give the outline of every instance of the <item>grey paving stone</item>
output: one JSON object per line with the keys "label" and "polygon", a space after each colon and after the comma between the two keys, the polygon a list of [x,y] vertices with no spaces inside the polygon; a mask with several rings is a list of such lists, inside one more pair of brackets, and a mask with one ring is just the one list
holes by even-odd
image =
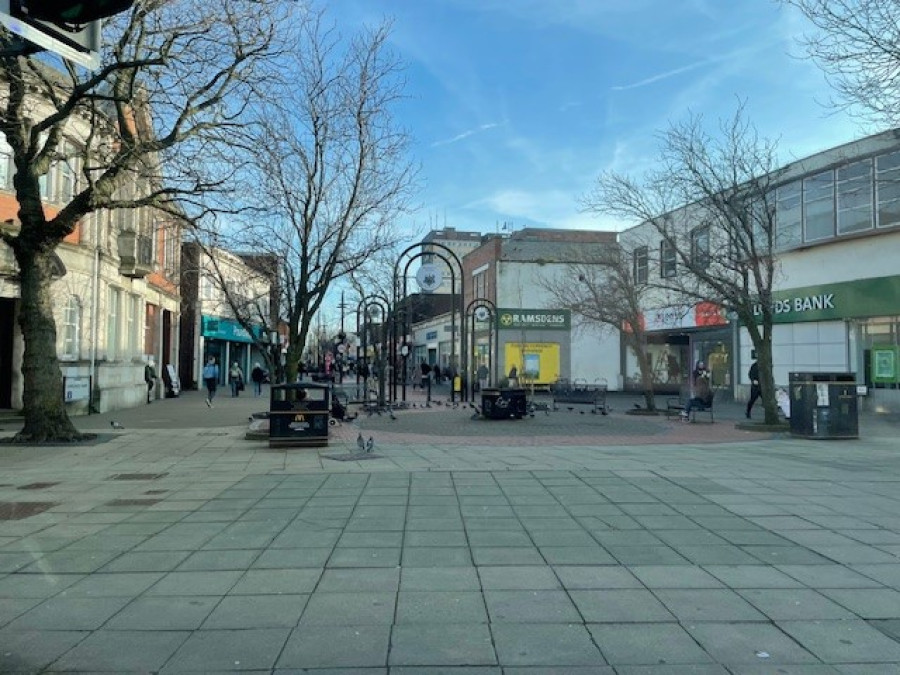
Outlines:
{"label": "grey paving stone", "polygon": [[106,623],[104,628],[118,630],[137,630],[146,631],[169,630],[193,630],[199,628],[207,617],[220,601],[220,597],[191,596],[187,597],[145,597],[135,599]]}
{"label": "grey paving stone", "polygon": [[[11,569],[3,569],[4,556],[0,555],[0,571],[14,571],[18,570],[22,573],[43,574],[89,574],[101,568],[120,554],[116,551],[71,551],[65,549],[45,554],[37,561],[24,566],[14,564]],[[27,554],[29,561],[34,561],[34,554]]]}
{"label": "grey paving stone", "polygon": [[488,617],[485,607],[485,601],[481,593],[476,591],[400,591],[397,601],[396,624],[443,623],[487,623]]}
{"label": "grey paving stone", "polygon": [[403,567],[434,567],[457,566],[468,567],[473,565],[472,557],[470,551],[467,547],[444,548],[440,547],[405,547],[402,552],[401,563]]}
{"label": "grey paving stone", "polygon": [[900,589],[900,563],[892,564],[860,565],[854,565],[852,569],[887,586],[890,586],[896,589]]}
{"label": "grey paving stone", "polygon": [[834,664],[847,663],[887,663],[900,661],[900,644],[862,621],[778,621],[777,625],[817,657],[826,663]]}
{"label": "grey paving stone", "polygon": [[713,664],[693,665],[684,665],[667,664],[663,665],[646,666],[634,665],[627,665],[617,666],[615,670],[617,675],[730,675],[734,671],[728,670],[721,666]]}
{"label": "grey paving stone", "polygon": [[499,661],[504,667],[532,665],[562,668],[573,666],[606,665],[604,658],[593,642],[586,628],[579,624],[494,624],[491,628]]}
{"label": "grey paving stone", "polygon": [[569,593],[586,623],[641,623],[675,621],[674,616],[666,608],[649,590],[624,589],[622,590],[574,590]]}
{"label": "grey paving stone", "polygon": [[24,631],[4,629],[0,631],[0,672],[9,673],[19,672],[24,673],[40,672],[63,654],[90,635],[90,633],[70,630],[46,631]]}
{"label": "grey paving stone", "polygon": [[[390,638],[390,626],[362,625],[333,627],[308,626],[292,631],[278,660],[276,673],[297,673],[300,668],[305,673],[315,673],[317,669],[322,669],[322,675],[349,675],[356,673],[376,674],[385,672]],[[340,645],[340,649],[335,649],[334,645]]]}
{"label": "grey paving stone", "polygon": [[70,575],[55,575],[11,574],[0,579],[0,598],[45,598],[55,595],[75,583],[86,578],[85,575],[74,574]]}
{"label": "grey paving stone", "polygon": [[733,591],[728,589],[662,589],[654,591],[656,596],[680,622],[697,621],[763,621],[765,617]]}
{"label": "grey paving stone", "polygon": [[536,548],[516,547],[473,547],[471,551],[473,560],[477,566],[492,565],[514,566],[519,565],[546,565],[545,561]]}
{"label": "grey paving stone", "polygon": [[634,566],[629,568],[630,572],[636,576],[644,585],[651,589],[664,588],[722,588],[724,584],[713,576],[699,567],[686,565],[670,566]]}
{"label": "grey paving stone", "polygon": [[793,588],[800,588],[804,585],[790,576],[770,566],[756,564],[752,565],[723,566],[719,565],[705,566],[705,570],[731,588],[757,588],[762,589]]}
{"label": "grey paving stone", "polygon": [[130,599],[121,597],[95,598],[69,598],[57,596],[45,601],[20,616],[5,627],[9,629],[20,631],[38,630],[51,631],[94,630],[100,627],[112,616],[124,607]]}
{"label": "grey paving stone", "polygon": [[813,565],[817,564],[828,565],[834,564],[834,561],[807,548],[796,546],[761,546],[751,545],[740,547],[745,551],[765,564],[777,566],[786,565]]}
{"label": "grey paving stone", "polygon": [[314,568],[302,568],[294,570],[281,569],[273,570],[251,570],[246,572],[228,592],[229,595],[299,594],[310,593],[315,589],[321,575],[321,570]]}
{"label": "grey paving stone", "polygon": [[823,589],[821,593],[835,601],[863,619],[893,619],[900,618],[900,592],[890,589]]}
{"label": "grey paving stone", "polygon": [[247,570],[261,553],[260,549],[251,548],[242,550],[200,551],[191,554],[177,567],[177,571],[208,571],[231,570]]}
{"label": "grey paving stone", "polygon": [[462,532],[464,529],[462,518],[458,516],[454,517],[414,517],[410,516],[406,522],[405,530],[407,533],[415,531],[458,531]]}
{"label": "grey paving stone", "polygon": [[529,529],[529,533],[532,541],[537,545],[541,547],[596,547],[598,542],[588,533],[582,529],[572,530],[533,530]]}
{"label": "grey paving stone", "polygon": [[202,629],[243,629],[266,628],[292,628],[296,626],[308,600],[309,595],[249,595],[249,596],[224,597],[202,624]]}
{"label": "grey paving stone", "polygon": [[473,548],[493,547],[491,548],[504,547],[531,547],[533,543],[530,536],[525,531],[511,531],[477,530],[467,532],[469,543]]}
{"label": "grey paving stone", "polygon": [[322,592],[395,591],[399,588],[400,568],[364,568],[352,569],[348,568],[328,569],[324,570],[315,590]]}
{"label": "grey paving stone", "polygon": [[160,670],[165,663],[185,641],[191,633],[176,631],[120,631],[103,630],[95,632],[51,665],[53,669],[78,672],[101,671],[124,673],[129,672],[154,672]]}
{"label": "grey paving stone", "polygon": [[462,531],[410,531],[405,534],[403,542],[404,547],[464,547],[468,545],[465,533]]}
{"label": "grey paving stone", "polygon": [[134,597],[139,595],[159,580],[165,573],[159,572],[151,573],[96,573],[89,576],[63,590],[60,594],[66,597],[102,597],[119,596]]}
{"label": "grey paving stone", "polygon": [[840,565],[779,565],[777,569],[811,588],[819,589],[836,588],[881,588],[881,583],[847,567]]}
{"label": "grey paving stone", "polygon": [[483,517],[469,516],[465,518],[464,523],[467,533],[488,531],[495,532],[525,532],[521,522],[517,518],[511,517]]}
{"label": "grey paving stone", "polygon": [[5,598],[0,604],[0,626],[4,626],[31,609],[44,601],[44,598]]}
{"label": "grey paving stone", "polygon": [[762,662],[773,672],[777,672],[775,666],[790,664],[819,663],[818,659],[807,651],[771,623],[755,623],[747,622],[733,623],[725,622],[717,623],[701,622],[695,623],[691,622],[683,626],[717,662],[728,665],[737,664],[749,664],[758,665]]}
{"label": "grey paving stone", "polygon": [[355,568],[366,567],[395,567],[400,564],[401,548],[371,548],[335,548],[327,563],[327,567],[351,567]]}
{"label": "grey paving stone", "polygon": [[554,566],[554,570],[563,586],[568,590],[581,589],[587,590],[596,589],[643,589],[643,584],[627,568],[619,566]]}
{"label": "grey paving stone", "polygon": [[668,546],[630,546],[608,545],[604,544],[604,546],[620,564],[628,566],[653,565],[691,565],[690,561]]}
{"label": "grey paving stone", "polygon": [[611,666],[566,666],[562,667],[542,666],[521,666],[517,667],[509,667],[503,668],[504,675],[615,675],[616,671]]}
{"label": "grey paving stone", "polygon": [[294,569],[300,567],[310,567],[319,568],[324,567],[333,550],[331,547],[317,547],[315,548],[269,548],[262,552],[254,561],[251,567],[255,569]]}
{"label": "grey paving stone", "polygon": [[169,595],[174,596],[203,595],[218,596],[226,594],[237,582],[244,573],[240,571],[201,571],[197,572],[171,572],[166,575],[147,591],[148,595],[158,596]]}
{"label": "grey paving stone", "polygon": [[340,626],[374,624],[389,624],[393,621],[396,597],[396,593],[374,592],[340,593],[316,592],[310,598],[301,619],[301,625],[333,625]]}
{"label": "grey paving stone", "polygon": [[539,551],[548,564],[555,565],[606,565],[615,564],[616,560],[604,549],[597,545],[586,547],[556,547],[540,546]]}
{"label": "grey paving stone", "polygon": [[814,590],[813,589],[745,589],[737,592],[772,620],[797,620],[816,619],[831,620],[856,618],[854,614]]}
{"label": "grey paving stone", "polygon": [[[777,674],[782,675],[840,675],[841,671],[834,667],[822,664],[792,664],[777,666]],[[742,664],[738,665],[732,665],[728,668],[733,675],[769,675],[773,670],[773,665],[747,664]]]}
{"label": "grey paving stone", "polygon": [[486,590],[553,590],[561,588],[561,584],[550,567],[529,566],[518,567],[514,566],[502,567],[486,566],[478,568],[478,574],[480,578],[482,587]]}
{"label": "grey paving stone", "polygon": [[551,590],[485,590],[484,597],[492,623],[508,622],[523,623],[548,623],[581,622],[581,617],[566,592]]}
{"label": "grey paving stone", "polygon": [[192,553],[188,550],[181,551],[153,551],[137,553],[131,552],[122,554],[101,568],[100,571],[113,573],[128,572],[166,572],[175,570],[181,562]]}
{"label": "grey paving stone", "polygon": [[194,632],[179,649],[161,672],[194,671],[272,669],[290,634],[289,629],[253,629],[251,630],[211,630]]}
{"label": "grey paving stone", "polygon": [[650,665],[667,664],[701,664],[713,662],[711,658],[682,627],[676,624],[645,623],[623,625],[607,624],[589,624],[588,628],[596,643],[609,663],[615,666],[642,664]]}
{"label": "grey paving stone", "polygon": [[711,565],[753,565],[759,563],[758,559],[736,546],[696,546],[672,545],[675,550],[694,564],[706,566]]}
{"label": "grey paving stone", "polygon": [[417,568],[403,567],[400,579],[400,590],[405,591],[457,591],[480,590],[479,577],[475,567],[443,567]]}
{"label": "grey paving stone", "polygon": [[815,551],[829,559],[844,564],[867,564],[894,563],[898,558],[892,554],[878,549],[878,548],[861,544],[842,546],[815,546]]}
{"label": "grey paving stone", "polygon": [[493,665],[497,663],[490,631],[487,624],[420,624],[418,625],[395,625],[392,631],[389,664],[411,666]]}

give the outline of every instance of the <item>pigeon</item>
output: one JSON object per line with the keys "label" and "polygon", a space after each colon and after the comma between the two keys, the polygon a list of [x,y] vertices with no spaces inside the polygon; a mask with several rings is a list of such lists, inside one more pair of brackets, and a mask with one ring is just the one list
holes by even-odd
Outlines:
{"label": "pigeon", "polygon": [[372,453],[374,449],[375,442],[372,436],[370,436],[366,442],[365,445],[365,452],[368,453]]}
{"label": "pigeon", "polygon": [[358,447],[360,452],[362,452],[366,450],[366,446],[363,438],[361,432],[360,432],[357,439],[357,445]]}
{"label": "pigeon", "polygon": [[116,421],[111,421],[110,424],[113,429],[119,430],[123,430],[126,428],[122,424]]}
{"label": "pigeon", "polygon": [[633,405],[635,410],[641,410],[641,405],[637,403],[634,403]]}
{"label": "pigeon", "polygon": [[391,420],[396,421],[397,417],[395,416],[391,410],[389,410],[389,416]]}

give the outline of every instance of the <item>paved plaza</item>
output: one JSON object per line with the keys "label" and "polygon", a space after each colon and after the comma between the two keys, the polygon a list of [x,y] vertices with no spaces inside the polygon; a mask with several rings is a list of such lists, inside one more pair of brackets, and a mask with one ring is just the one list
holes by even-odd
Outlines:
{"label": "paved plaza", "polygon": [[[265,442],[243,440],[249,413],[267,408],[262,400],[219,398],[211,410],[194,391],[182,397],[119,413],[77,419],[79,428],[100,432],[96,442],[75,447],[0,447],[0,673],[203,673],[542,674],[866,674],[900,672],[900,459],[896,420],[862,416],[860,441],[817,441],[740,431],[740,405],[722,406],[713,425],[625,415],[637,399],[615,399],[607,417],[565,410],[515,422],[472,420],[470,408],[419,408],[336,427],[328,449],[270,450]],[[328,457],[354,453],[358,434],[374,437],[376,459],[343,462]],[[16,430],[7,422],[0,436]]]}

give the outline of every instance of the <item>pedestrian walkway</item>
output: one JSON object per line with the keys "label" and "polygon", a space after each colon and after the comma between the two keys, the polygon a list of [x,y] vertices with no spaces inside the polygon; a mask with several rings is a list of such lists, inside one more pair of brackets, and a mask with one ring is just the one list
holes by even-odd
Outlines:
{"label": "pedestrian walkway", "polygon": [[[740,410],[717,412],[717,423],[687,424],[627,417],[629,398],[616,399],[608,417],[566,411],[517,421],[471,420],[471,410],[441,406],[367,418],[336,428],[329,449],[274,450],[243,438],[247,416],[265,407],[262,400],[222,398],[209,410],[198,393],[122,412],[76,419],[79,428],[100,433],[96,443],[76,447],[0,448],[0,673],[225,673],[230,672],[513,675],[556,673],[623,675],[794,673],[895,673],[900,667],[900,466],[894,421],[865,417],[859,441],[824,442],[748,433],[713,441],[699,436],[734,433]],[[327,455],[353,452],[358,434],[374,437],[376,459],[342,462]]]}

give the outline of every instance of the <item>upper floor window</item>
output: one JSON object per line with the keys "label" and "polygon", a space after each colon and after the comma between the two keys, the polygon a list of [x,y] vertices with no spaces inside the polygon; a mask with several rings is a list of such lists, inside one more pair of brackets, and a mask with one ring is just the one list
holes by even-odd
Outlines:
{"label": "upper floor window", "polygon": [[834,236],[835,230],[834,185],[834,178],[833,171],[828,171],[803,179],[803,202],[805,226],[804,237],[806,241],[820,240]]}
{"label": "upper floor window", "polygon": [[108,292],[107,321],[107,360],[114,360],[119,358],[121,349],[121,330],[120,326],[121,316],[121,305],[122,291],[114,287],[109,287]]}
{"label": "upper floor window", "polygon": [[12,156],[12,150],[6,140],[0,136],[0,189],[11,189],[13,176],[15,172]]}
{"label": "upper floor window", "polygon": [[645,246],[635,248],[633,255],[633,273],[635,284],[642,284],[648,282],[648,248]]}
{"label": "upper floor window", "polygon": [[843,166],[837,170],[837,234],[845,234],[867,230],[873,228],[873,194],[872,163],[871,159]]}
{"label": "upper floor window", "polygon": [[876,158],[876,182],[877,218],[877,227],[887,227],[900,224],[900,151]]}
{"label": "upper floor window", "polygon": [[660,246],[660,276],[663,278],[670,278],[677,275],[677,258],[675,246],[669,240],[662,240]]}
{"label": "upper floor window", "polygon": [[709,226],[702,226],[692,231],[691,236],[691,262],[699,268],[704,269],[710,265],[710,230]]}
{"label": "upper floor window", "polygon": [[774,247],[780,250],[801,244],[802,238],[802,183],[797,181],[777,188],[776,197],[776,231],[774,239]]}

